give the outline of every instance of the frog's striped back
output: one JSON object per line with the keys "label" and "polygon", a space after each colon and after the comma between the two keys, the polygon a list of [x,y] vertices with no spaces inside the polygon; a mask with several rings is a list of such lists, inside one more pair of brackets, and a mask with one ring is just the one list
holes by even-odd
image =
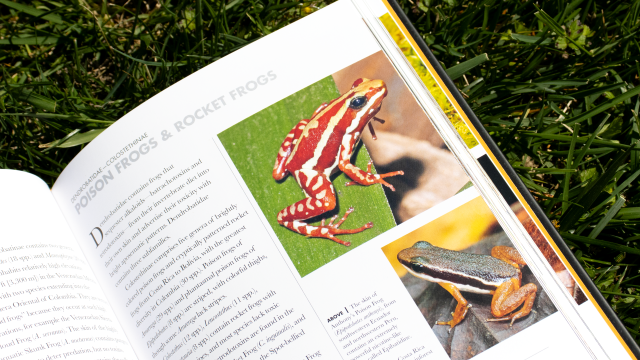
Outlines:
{"label": "frog's striped back", "polygon": [[433,245],[425,241],[421,241],[406,249],[399,252],[397,257],[401,264],[415,276],[433,282],[442,282],[454,284],[462,291],[481,293],[490,293],[497,288],[500,284],[513,278],[520,279],[522,274],[519,269],[503,261],[488,255],[473,254],[444,249]]}

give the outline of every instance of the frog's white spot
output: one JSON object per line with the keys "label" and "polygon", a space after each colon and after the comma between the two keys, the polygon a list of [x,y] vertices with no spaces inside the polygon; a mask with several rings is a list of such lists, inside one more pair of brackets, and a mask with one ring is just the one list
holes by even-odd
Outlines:
{"label": "frog's white spot", "polygon": [[297,144],[298,140],[299,139],[294,139],[293,141],[293,145]]}
{"label": "frog's white spot", "polygon": [[293,133],[289,133],[286,137],[287,138],[293,138],[294,136],[294,134]]}
{"label": "frog's white spot", "polygon": [[307,225],[303,222],[297,221],[293,221],[293,226],[296,230],[300,231],[299,228],[303,226],[305,226]]}
{"label": "frog's white spot", "polygon": [[285,147],[288,147],[291,143],[288,141],[287,140],[284,144]]}
{"label": "frog's white spot", "polygon": [[346,168],[344,169],[349,169],[349,170],[354,168],[354,167],[351,163],[347,163],[344,167]]}
{"label": "frog's white spot", "polygon": [[[302,169],[298,171],[303,174],[306,178],[306,181],[304,186],[307,188],[310,186],[312,180],[316,175],[317,177],[317,171],[305,169]],[[299,179],[298,183],[302,185],[302,183]]]}
{"label": "frog's white spot", "polygon": [[334,162],[324,170],[324,174],[328,177],[330,177],[333,171],[338,164],[339,160],[339,153],[337,153],[335,157]]}
{"label": "frog's white spot", "polygon": [[329,206],[329,203],[327,202],[325,202],[325,206]]}
{"label": "frog's white spot", "polygon": [[318,107],[314,113],[314,115],[321,111],[321,110],[327,106],[329,105],[326,103],[324,103]]}
{"label": "frog's white spot", "polygon": [[287,210],[289,208],[284,208],[281,212],[283,217],[287,216],[288,215]]}
{"label": "frog's white spot", "polygon": [[380,175],[377,175],[377,174],[373,176],[377,179],[381,178],[380,177]]}
{"label": "frog's white spot", "polygon": [[321,199],[325,197],[326,193],[326,189],[324,190],[323,190],[317,194],[316,193],[316,198],[319,199]]}
{"label": "frog's white spot", "polygon": [[286,226],[288,226],[289,222],[287,221],[285,221],[284,224]]}
{"label": "frog's white spot", "polygon": [[306,233],[309,234],[316,229],[315,228],[314,226],[313,226],[305,226]]}
{"label": "frog's white spot", "polygon": [[287,152],[283,149],[281,148],[279,152],[279,155],[283,157],[287,156]]}
{"label": "frog's white spot", "polygon": [[321,231],[322,234],[327,234],[329,231],[329,229],[327,228],[322,228]]}
{"label": "frog's white spot", "polygon": [[304,209],[304,208],[303,204],[299,204],[297,208],[298,212],[302,212]]}
{"label": "frog's white spot", "polygon": [[311,210],[312,210],[316,209],[311,205],[312,198],[308,198],[306,205],[307,208]]}
{"label": "frog's white spot", "polygon": [[291,213],[291,215],[294,215],[295,213],[295,204],[292,204],[289,209]]}
{"label": "frog's white spot", "polygon": [[318,179],[316,183],[312,188],[313,191],[317,190],[323,183],[323,178],[322,176],[318,176]]}
{"label": "frog's white spot", "polygon": [[282,213],[281,212],[279,213],[277,218],[279,222],[282,221]]}
{"label": "frog's white spot", "polygon": [[301,130],[302,130],[306,127],[303,125],[302,125],[297,128]]}
{"label": "frog's white spot", "polygon": [[[349,158],[349,153],[350,149],[345,147],[341,155],[342,158]],[[341,163],[344,167],[344,165],[346,162],[347,161],[342,161]]]}
{"label": "frog's white spot", "polygon": [[316,205],[317,207],[321,207],[322,206],[322,202],[320,200],[316,200]]}

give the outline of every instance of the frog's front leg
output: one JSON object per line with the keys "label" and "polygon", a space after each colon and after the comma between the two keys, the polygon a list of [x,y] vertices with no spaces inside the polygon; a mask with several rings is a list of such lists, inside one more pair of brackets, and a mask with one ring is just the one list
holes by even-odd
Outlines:
{"label": "frog's front leg", "polygon": [[501,260],[508,263],[513,266],[519,269],[526,265],[526,263],[524,259],[515,248],[506,246],[496,246],[492,248],[491,255],[493,257]]}
{"label": "frog's front leg", "polygon": [[350,163],[350,159],[354,145],[356,144],[353,143],[348,146],[342,145],[340,151],[340,159],[338,165],[339,169],[347,175],[353,181],[345,183],[348,186],[358,184],[367,186],[379,183],[389,188],[393,191],[395,191],[394,187],[390,184],[383,180],[383,178],[399,175],[404,175],[404,171],[397,171],[384,174],[371,174],[372,160],[369,161],[366,173],[362,170]]}
{"label": "frog's front leg", "polygon": [[455,285],[449,283],[439,282],[438,284],[450,293],[458,303],[454,312],[452,320],[447,322],[441,321],[437,321],[435,325],[450,325],[449,331],[464,319],[468,310],[472,306],[468,302],[462,295],[459,290]]}
{"label": "frog's front leg", "polygon": [[[510,279],[499,286],[495,292],[491,304],[491,312],[497,318],[491,319],[487,319],[487,321],[500,321],[511,320],[510,327],[518,319],[528,315],[531,311],[536,297],[537,285],[530,283],[520,287],[520,279]],[[524,304],[520,310],[512,314],[511,313],[523,304]]]}
{"label": "frog's front leg", "polygon": [[311,170],[297,170],[294,174],[298,183],[305,193],[307,197],[280,211],[277,216],[278,223],[293,231],[309,237],[319,237],[328,239],[349,247],[351,243],[340,240],[334,235],[345,234],[351,234],[360,232],[372,227],[371,221],[358,229],[338,229],[354,209],[350,207],[340,221],[334,223],[337,218],[336,214],[326,226],[323,219],[320,226],[309,225],[303,221],[320,215],[335,208],[336,204],[335,191],[329,177],[322,173]]}

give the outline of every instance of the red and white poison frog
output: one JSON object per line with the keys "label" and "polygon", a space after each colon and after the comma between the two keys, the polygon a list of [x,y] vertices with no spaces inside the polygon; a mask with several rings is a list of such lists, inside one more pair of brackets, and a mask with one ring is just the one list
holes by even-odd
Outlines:
{"label": "red and white poison frog", "polygon": [[382,178],[404,174],[403,170],[384,174],[371,174],[371,161],[366,172],[354,166],[349,160],[367,124],[375,140],[375,134],[370,120],[383,121],[375,118],[387,93],[386,84],[381,80],[371,80],[362,78],[355,81],[349,91],[328,103],[324,103],[316,110],[311,118],[302,120],[289,132],[282,144],[276,159],[273,174],[274,179],[281,180],[291,172],[307,197],[283,209],[277,214],[278,224],[305,236],[326,238],[349,247],[351,243],[340,240],[334,235],[358,233],[372,227],[371,221],[358,229],[338,229],[353,210],[351,206],[338,222],[334,223],[338,216],[334,216],[326,226],[324,218],[319,226],[308,225],[304,220],[315,217],[336,208],[336,196],[330,177],[338,169],[344,172],[352,181],[345,185],[370,185],[379,183],[393,190],[395,189]]}

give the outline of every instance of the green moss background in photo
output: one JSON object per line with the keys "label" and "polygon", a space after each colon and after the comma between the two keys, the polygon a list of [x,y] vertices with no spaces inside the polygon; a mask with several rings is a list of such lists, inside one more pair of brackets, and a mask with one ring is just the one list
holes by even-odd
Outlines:
{"label": "green moss background in photo", "polygon": [[[347,247],[323,238],[308,238],[278,225],[276,216],[279,211],[305,197],[304,193],[292,176],[288,176],[284,181],[278,182],[273,179],[272,172],[276,156],[285,137],[294,125],[304,118],[308,119],[321,104],[332,100],[340,95],[332,77],[327,77],[257,113],[219,134],[219,138],[295,266],[302,277],[395,226],[394,219],[381,185],[365,186],[344,186],[350,179],[341,172],[332,176],[332,182],[337,192],[338,204],[336,209],[315,220],[327,219],[336,214],[341,217],[349,207],[354,206],[354,211],[340,228],[357,228],[371,221],[375,227],[356,234],[337,236],[342,240],[351,242],[351,246]],[[361,169],[366,169],[370,157],[362,142],[356,149],[352,162]]]}

